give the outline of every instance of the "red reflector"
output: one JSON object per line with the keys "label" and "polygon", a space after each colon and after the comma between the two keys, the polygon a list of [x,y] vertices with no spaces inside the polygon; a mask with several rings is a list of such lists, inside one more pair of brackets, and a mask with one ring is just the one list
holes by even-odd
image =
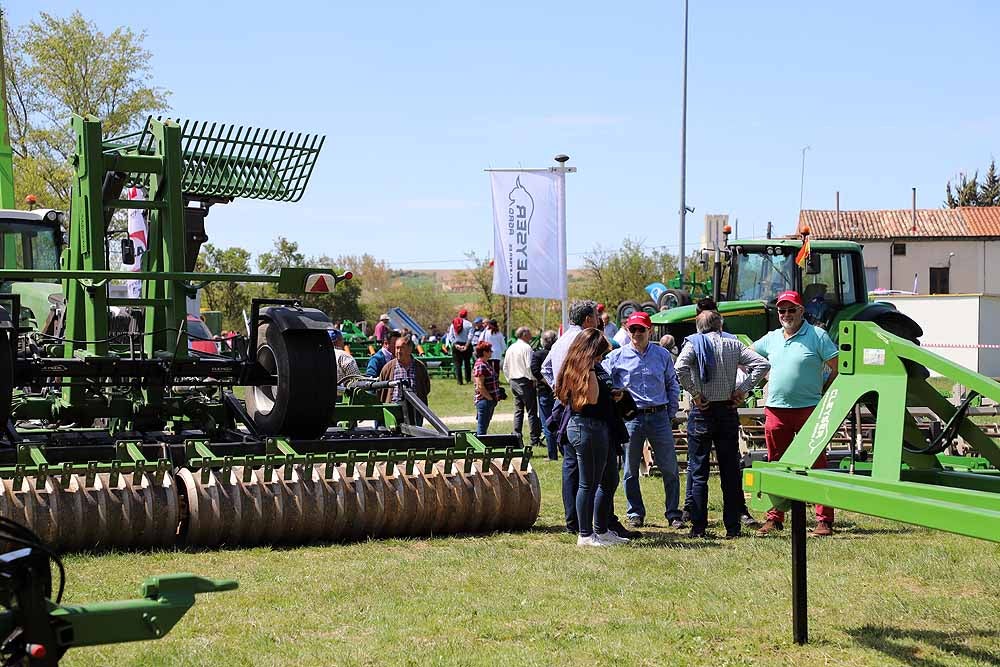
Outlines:
{"label": "red reflector", "polygon": [[318,273],[308,275],[305,282],[305,293],[327,293],[331,291],[331,287],[335,284],[335,278],[329,274]]}
{"label": "red reflector", "polygon": [[28,655],[32,658],[39,659],[45,658],[47,654],[47,651],[44,645],[40,644],[28,644],[26,647]]}

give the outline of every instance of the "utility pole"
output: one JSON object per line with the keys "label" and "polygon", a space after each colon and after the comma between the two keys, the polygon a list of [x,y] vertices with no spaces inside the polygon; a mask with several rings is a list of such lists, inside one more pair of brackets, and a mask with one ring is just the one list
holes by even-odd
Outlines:
{"label": "utility pole", "polygon": [[680,245],[679,254],[679,270],[682,282],[684,280],[685,262],[686,258],[685,229],[687,208],[685,191],[686,187],[686,123],[687,101],[687,63],[688,41],[688,0],[684,0],[684,27],[683,52],[682,101],[681,137],[680,208],[679,214],[680,220],[679,241]]}

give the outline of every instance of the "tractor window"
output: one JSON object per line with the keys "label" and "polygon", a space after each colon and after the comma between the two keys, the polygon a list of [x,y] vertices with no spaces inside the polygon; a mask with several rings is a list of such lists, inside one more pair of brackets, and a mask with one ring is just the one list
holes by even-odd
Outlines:
{"label": "tractor window", "polygon": [[858,294],[858,286],[856,283],[856,274],[854,266],[854,259],[859,257],[851,253],[843,253],[839,255],[839,276],[841,288],[841,296],[843,305],[850,305],[866,299],[865,298],[859,299]]}
{"label": "tractor window", "polygon": [[0,245],[2,245],[2,267],[9,269],[59,269],[58,249],[56,241],[56,230],[49,226],[26,223],[6,222],[0,221]]}
{"label": "tractor window", "polygon": [[837,289],[836,255],[821,253],[813,253],[814,257],[818,258],[819,266],[819,271],[815,273],[803,272],[803,285],[802,294],[804,302],[808,305],[812,301],[821,300],[828,304],[835,305],[840,305],[840,295]]}
{"label": "tractor window", "polygon": [[770,255],[762,253],[750,253],[738,255],[736,289],[735,300],[754,300],[773,301],[781,291],[795,288],[794,279],[796,268],[793,255]]}

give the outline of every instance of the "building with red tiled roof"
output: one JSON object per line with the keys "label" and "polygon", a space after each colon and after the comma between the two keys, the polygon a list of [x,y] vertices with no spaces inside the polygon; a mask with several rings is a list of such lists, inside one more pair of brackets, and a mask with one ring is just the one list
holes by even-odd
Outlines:
{"label": "building with red tiled roof", "polygon": [[866,279],[868,290],[883,289],[911,291],[923,294],[973,293],[1000,294],[1000,207],[962,207],[954,209],[918,209],[841,211],[827,210],[803,210],[799,214],[798,232],[808,225],[812,237],[818,239],[843,239],[856,241],[864,245]]}

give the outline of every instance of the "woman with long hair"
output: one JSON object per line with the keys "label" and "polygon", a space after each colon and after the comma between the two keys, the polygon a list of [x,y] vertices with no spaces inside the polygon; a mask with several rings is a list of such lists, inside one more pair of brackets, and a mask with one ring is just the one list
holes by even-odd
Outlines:
{"label": "woman with long hair", "polygon": [[618,481],[618,471],[611,453],[609,432],[612,420],[616,418],[611,390],[610,378],[600,365],[600,361],[610,350],[610,344],[601,331],[594,329],[586,329],[579,333],[570,346],[556,381],[556,397],[572,412],[565,432],[578,460],[579,482],[576,498],[576,508],[579,525],[578,546],[610,546],[629,542],[608,529],[613,497]]}

